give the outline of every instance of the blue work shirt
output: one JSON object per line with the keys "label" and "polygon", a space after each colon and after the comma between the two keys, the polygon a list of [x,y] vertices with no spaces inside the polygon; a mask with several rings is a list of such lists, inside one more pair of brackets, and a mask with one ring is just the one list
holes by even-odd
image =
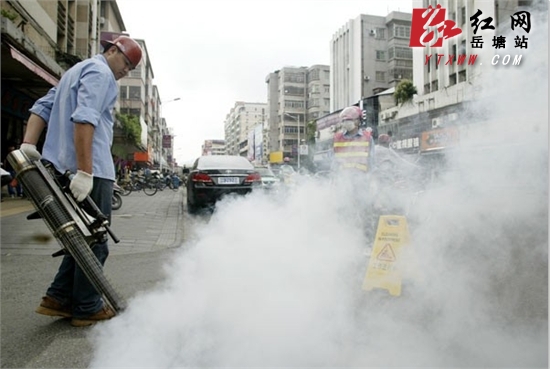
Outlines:
{"label": "blue work shirt", "polygon": [[93,176],[115,181],[115,170],[111,152],[114,125],[113,112],[118,95],[118,86],[115,77],[103,55],[97,55],[76,64],[64,73],[57,87],[52,87],[45,96],[36,101],[29,111],[39,116],[47,122],[47,131],[45,143],[42,152],[43,158],[51,162],[59,172],[63,173],[68,170],[74,174],[77,170],[77,161],[74,140],[74,124],[87,123],[92,124],[95,128],[92,147],[93,153]]}

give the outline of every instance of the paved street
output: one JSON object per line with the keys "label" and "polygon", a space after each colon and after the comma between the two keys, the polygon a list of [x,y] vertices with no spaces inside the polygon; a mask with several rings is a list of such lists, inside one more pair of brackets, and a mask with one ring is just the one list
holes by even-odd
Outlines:
{"label": "paved street", "polygon": [[[2,280],[1,301],[1,338],[1,368],[84,368],[88,366],[91,352],[86,335],[90,330],[71,327],[68,320],[51,318],[35,314],[35,309],[57,270],[60,259],[49,256],[60,248],[42,220],[27,220],[25,216],[34,210],[29,200],[7,198],[1,204],[1,276]],[[164,278],[162,265],[167,262],[182,243],[184,238],[186,220],[183,211],[183,201],[184,189],[178,191],[164,190],[151,197],[141,193],[133,193],[123,198],[122,209],[113,212],[112,229],[121,240],[117,245],[110,241],[110,255],[104,271],[117,291],[127,299],[154,286]]]}
{"label": "paved street", "polygon": [[[110,251],[112,255],[141,252],[148,252],[181,245],[182,229],[182,224],[177,220],[183,217],[182,198],[183,190],[176,192],[169,190],[160,191],[153,196],[147,196],[142,192],[133,193],[128,196],[123,196],[123,203],[122,208],[113,212],[111,228],[121,241],[117,244],[111,243]],[[2,222],[1,251],[3,255],[16,255],[25,254],[40,255],[51,254],[59,249],[58,243],[51,235],[45,223],[41,220],[26,220],[26,216],[34,210],[29,200],[17,198],[13,199],[7,198],[2,203],[0,215]]]}

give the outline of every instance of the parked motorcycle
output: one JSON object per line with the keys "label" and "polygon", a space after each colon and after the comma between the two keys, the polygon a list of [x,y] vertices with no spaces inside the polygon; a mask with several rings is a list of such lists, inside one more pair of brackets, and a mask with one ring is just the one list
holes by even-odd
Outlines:
{"label": "parked motorcycle", "polygon": [[122,204],[122,198],[121,196],[123,192],[123,189],[116,183],[115,182],[113,187],[112,204],[112,210],[117,210],[121,208]]}

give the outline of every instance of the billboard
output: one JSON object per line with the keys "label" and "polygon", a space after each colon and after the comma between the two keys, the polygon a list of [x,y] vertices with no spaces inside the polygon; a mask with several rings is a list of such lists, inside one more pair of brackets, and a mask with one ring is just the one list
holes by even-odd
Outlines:
{"label": "billboard", "polygon": [[260,124],[254,128],[254,160],[257,162],[262,162],[263,158],[263,126],[264,125]]}
{"label": "billboard", "polygon": [[172,146],[172,136],[170,135],[163,135],[162,140],[162,147],[165,148],[171,148]]}
{"label": "billboard", "polygon": [[254,153],[254,140],[255,134],[254,130],[250,130],[248,133],[248,146],[247,157],[249,161],[254,161],[255,156]]}
{"label": "billboard", "polygon": [[269,162],[272,163],[282,163],[283,161],[283,153],[282,151],[278,151],[276,152],[271,152],[269,155]]}

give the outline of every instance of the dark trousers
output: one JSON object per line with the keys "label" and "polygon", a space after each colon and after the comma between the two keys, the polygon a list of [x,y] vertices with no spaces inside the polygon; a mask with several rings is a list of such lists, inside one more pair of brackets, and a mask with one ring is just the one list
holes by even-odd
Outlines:
{"label": "dark trousers", "polygon": [[[67,254],[63,258],[62,262],[54,279],[46,294],[54,298],[64,305],[71,305],[73,309],[73,316],[76,318],[84,318],[97,312],[103,307],[103,301],[100,295],[89,281],[72,256]],[[113,182],[109,180],[94,177],[93,182],[93,188],[90,196],[96,204],[103,214],[107,216],[110,222],[111,216],[111,212],[113,188]],[[105,242],[96,244],[92,249],[94,253],[103,266],[109,254],[108,244]]]}

